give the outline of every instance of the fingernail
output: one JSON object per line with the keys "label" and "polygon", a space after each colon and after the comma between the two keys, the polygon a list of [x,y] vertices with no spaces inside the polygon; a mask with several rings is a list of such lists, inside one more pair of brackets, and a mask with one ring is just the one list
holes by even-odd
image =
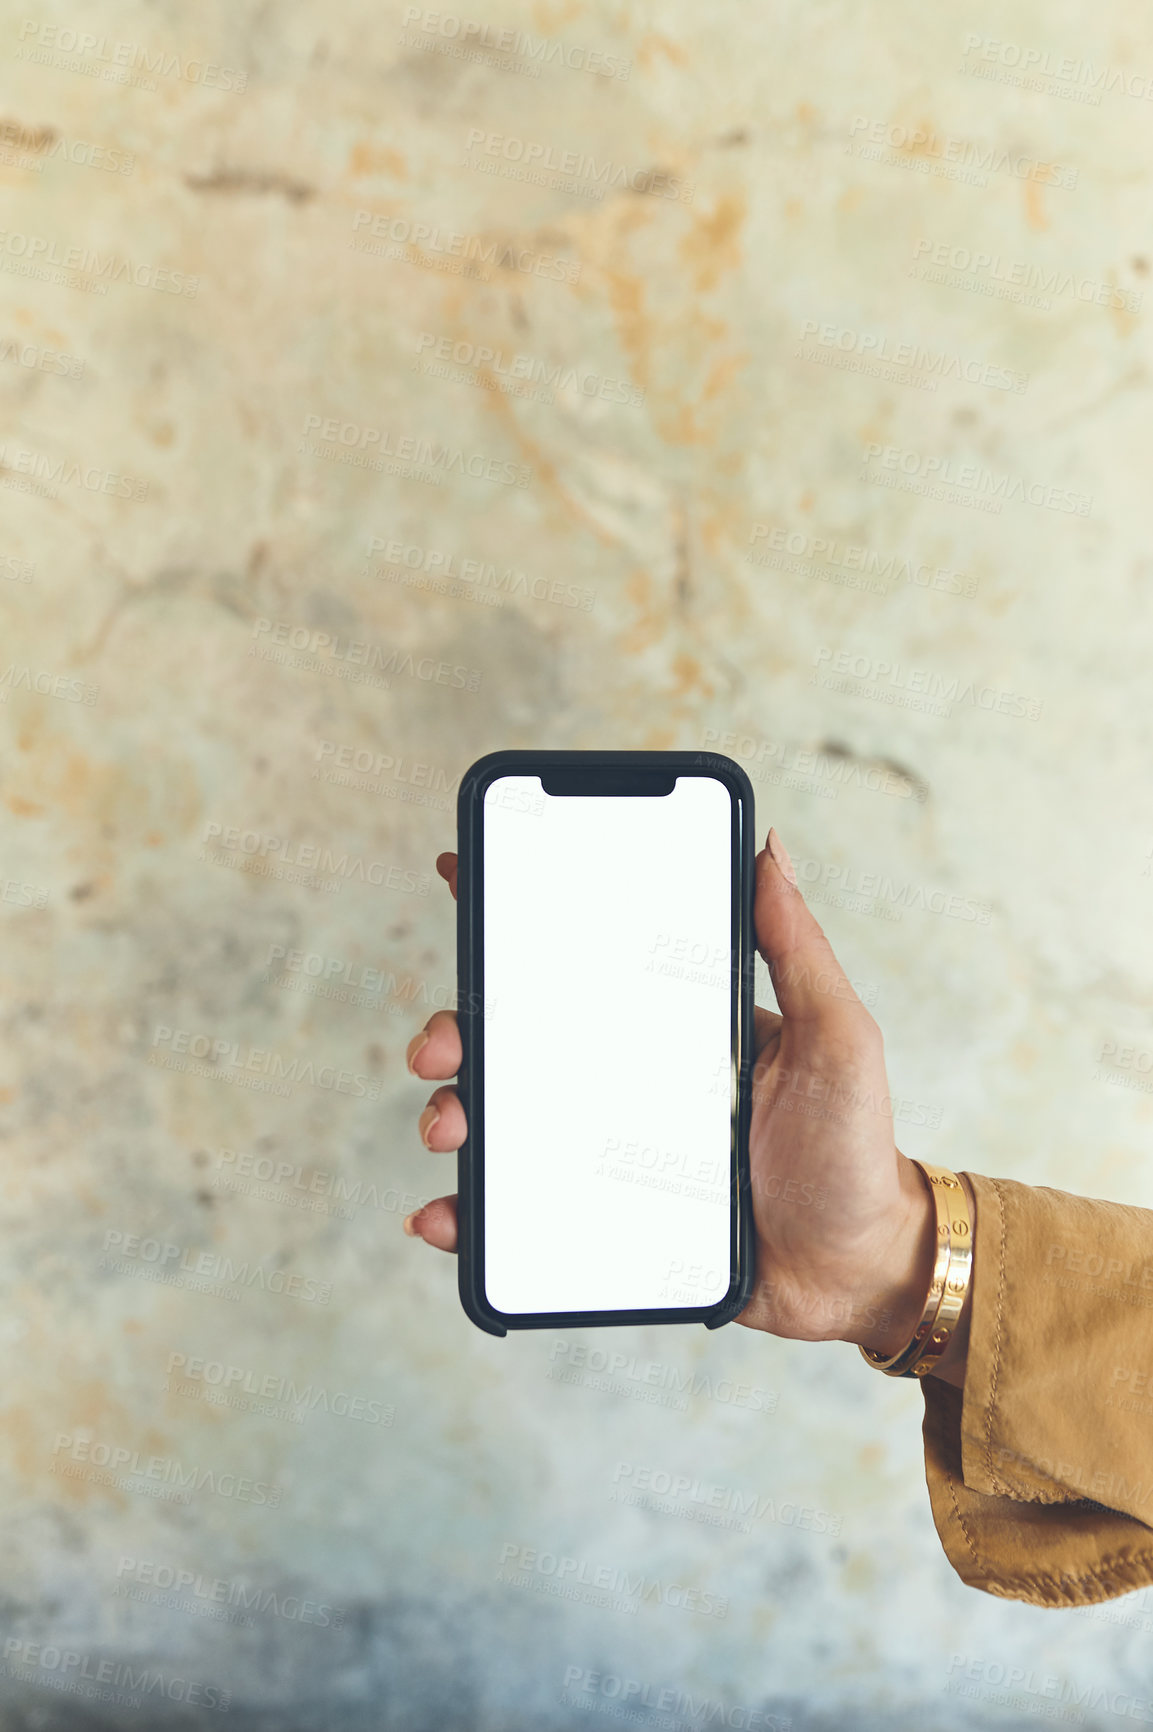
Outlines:
{"label": "fingernail", "polygon": [[426,1029],[421,1031],[410,1041],[406,1050],[406,1066],[412,1073],[412,1062],[416,1055],[429,1039],[429,1031]]}
{"label": "fingernail", "polygon": [[423,1142],[429,1147],[428,1138],[432,1129],[439,1120],[440,1112],[436,1106],[430,1104],[423,1110],[418,1121],[418,1127]]}
{"label": "fingernail", "polygon": [[767,840],[769,853],[787,880],[795,887],[797,883],[796,872],[786,847],[774,827],[770,827]]}
{"label": "fingernail", "polygon": [[403,1229],[406,1235],[419,1237],[420,1235],[416,1231],[414,1224],[418,1216],[423,1211],[417,1210],[405,1217],[403,1223]]}

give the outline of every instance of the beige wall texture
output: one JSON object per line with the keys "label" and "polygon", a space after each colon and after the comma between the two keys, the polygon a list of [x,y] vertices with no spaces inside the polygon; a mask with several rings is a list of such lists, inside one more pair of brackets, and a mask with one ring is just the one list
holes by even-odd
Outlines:
{"label": "beige wall texture", "polygon": [[[3,1382],[0,1727],[239,1727],[507,1732],[602,1725],[905,1729],[1120,1723],[1115,1691],[1150,1697],[1150,1595],[1083,1612],[1041,1612],[965,1589],[940,1552],[922,1474],[919,1391],[876,1376],[852,1348],[668,1327],[486,1339],[460,1312],[452,1260],[402,1236],[404,1212],[453,1185],[453,1161],[422,1150],[404,1045],[455,986],[454,906],[432,863],[454,840],[457,779],[480,753],[510,746],[727,750],[754,778],[759,843],[775,821],[840,956],[884,1028],[900,1147],[952,1166],[1153,1206],[1149,426],[1153,30],[1140,5],[814,0],[423,6],[7,0],[0,8],[0,596]],[[564,916],[557,910],[554,990],[565,992]]]}

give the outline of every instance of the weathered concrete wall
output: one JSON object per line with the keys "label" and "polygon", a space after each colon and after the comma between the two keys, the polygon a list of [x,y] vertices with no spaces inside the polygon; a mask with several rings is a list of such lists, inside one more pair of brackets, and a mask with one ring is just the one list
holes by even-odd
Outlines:
{"label": "weathered concrete wall", "polygon": [[[452,1180],[414,1131],[427,1091],[404,1071],[405,1042],[454,985],[454,910],[432,860],[455,840],[455,780],[479,753],[506,745],[720,747],[749,764],[761,833],[778,824],[838,951],[884,1026],[902,1148],[974,1170],[1149,1204],[1151,1010],[1147,307],[1153,48],[1137,5],[714,4],[482,6],[459,24],[397,4],[2,6],[2,558],[3,1339],[3,1725],[154,1727],[209,1723],[227,1690],[232,1724],[275,1728],[573,1728],[638,1696],[652,1724],[766,1725],[753,1710],[815,1729],[1030,1724],[1044,1682],[1148,1691],[1146,1596],[1096,1614],[1040,1613],[965,1590],[940,1554],[922,1478],[919,1393],[875,1377],[851,1348],[664,1329],[490,1341],[463,1318],[452,1262],[402,1238],[402,1213]],[[540,1569],[501,1580],[510,1546],[644,1577],[660,1589],[614,1610]],[[721,1487],[720,1502],[662,1515],[623,1501],[647,1469]],[[757,1495],[746,1528],[690,1519]],[[628,1356],[607,1389],[583,1353]],[[1015,1665],[1033,1678],[1001,1709],[997,1682]]]}

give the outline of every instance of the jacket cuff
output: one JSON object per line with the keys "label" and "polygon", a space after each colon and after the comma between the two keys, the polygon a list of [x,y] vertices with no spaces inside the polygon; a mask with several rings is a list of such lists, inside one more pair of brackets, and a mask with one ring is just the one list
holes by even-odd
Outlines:
{"label": "jacket cuff", "polygon": [[926,1476],[934,1520],[947,1556],[964,1582],[996,1595],[1054,1607],[1095,1603],[1153,1583],[1153,1467],[1142,1403],[1123,1392],[1153,1372],[1153,1212],[967,1173],[977,1204],[970,1336],[963,1392],[933,1376],[923,1379]]}

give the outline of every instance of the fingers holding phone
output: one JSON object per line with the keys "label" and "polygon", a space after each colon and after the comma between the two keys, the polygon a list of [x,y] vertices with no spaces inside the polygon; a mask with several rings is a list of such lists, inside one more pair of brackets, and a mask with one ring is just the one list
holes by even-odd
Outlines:
{"label": "fingers holding phone", "polygon": [[[427,1080],[456,1077],[461,1060],[462,1047],[456,1014],[447,1010],[437,1010],[409,1044],[406,1055],[407,1068],[416,1076]],[[464,1110],[456,1089],[447,1084],[434,1090],[418,1122],[419,1134],[427,1149],[435,1153],[454,1153],[466,1139],[467,1125]],[[435,1199],[404,1219],[404,1232],[447,1252],[457,1249],[457,1199],[455,1194]],[[443,872],[451,887],[455,880],[455,855],[441,857],[453,860],[452,877]]]}

